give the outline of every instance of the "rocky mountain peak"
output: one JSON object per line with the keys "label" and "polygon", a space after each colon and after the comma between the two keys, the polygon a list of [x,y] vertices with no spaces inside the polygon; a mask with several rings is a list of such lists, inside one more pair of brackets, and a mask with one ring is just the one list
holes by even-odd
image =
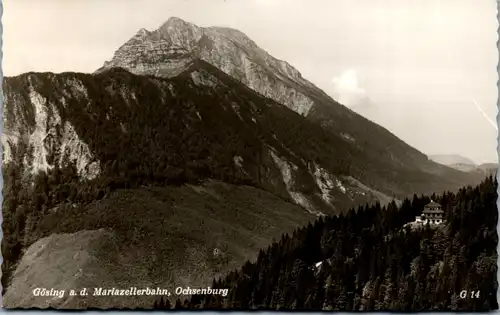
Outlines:
{"label": "rocky mountain peak", "polygon": [[171,77],[181,72],[195,59],[200,59],[209,63],[246,85],[255,91],[280,103],[303,115],[308,113],[314,102],[312,98],[306,95],[304,88],[312,89],[316,92],[321,92],[314,85],[303,78],[299,71],[286,62],[275,58],[261,48],[243,32],[232,28],[219,26],[200,27],[176,17],[171,17],[155,31],[149,32],[142,29],[115,52],[113,59],[105,64],[98,72],[105,68],[116,67],[122,67],[137,74]]}
{"label": "rocky mountain peak", "polygon": [[159,30],[166,29],[170,27],[179,29],[186,28],[194,28],[199,29],[199,27],[193,24],[178,17],[173,16],[169,18],[168,17],[167,21],[160,26]]}
{"label": "rocky mountain peak", "polygon": [[137,32],[136,36],[146,36],[150,34],[150,32],[144,28],[142,28]]}
{"label": "rocky mountain peak", "polygon": [[159,37],[168,41],[172,44],[183,48],[191,51],[195,49],[198,41],[200,40],[203,34],[203,29],[193,24],[176,17],[171,17],[161,26],[160,26],[156,32]]}
{"label": "rocky mountain peak", "polygon": [[244,33],[236,29],[228,27],[213,26],[206,29],[209,31],[215,32],[219,35],[224,37],[247,48],[252,48],[254,53],[263,52],[257,44],[252,40]]}

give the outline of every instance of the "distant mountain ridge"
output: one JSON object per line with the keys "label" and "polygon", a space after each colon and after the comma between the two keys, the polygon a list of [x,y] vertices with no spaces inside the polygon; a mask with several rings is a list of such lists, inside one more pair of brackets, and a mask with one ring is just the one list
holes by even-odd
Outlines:
{"label": "distant mountain ridge", "polygon": [[476,174],[486,176],[495,175],[499,167],[499,163],[485,163],[478,165],[470,159],[459,155],[430,155],[429,158],[434,161],[441,164],[464,172],[468,172],[472,174]]}
{"label": "distant mountain ridge", "polygon": [[441,164],[446,165],[459,164],[476,165],[476,163],[470,159],[456,154],[444,155],[446,154],[442,154],[440,155],[429,155],[429,158],[434,161]]}

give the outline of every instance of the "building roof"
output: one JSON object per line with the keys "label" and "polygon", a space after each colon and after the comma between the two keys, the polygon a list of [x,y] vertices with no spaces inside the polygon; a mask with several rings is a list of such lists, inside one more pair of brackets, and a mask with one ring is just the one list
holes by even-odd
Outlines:
{"label": "building roof", "polygon": [[441,205],[440,204],[435,202],[431,200],[431,202],[426,205],[425,204],[425,208],[436,207],[441,207]]}
{"label": "building roof", "polygon": [[434,213],[439,214],[444,214],[444,211],[442,209],[432,210],[428,208],[426,208],[425,210],[424,208],[423,214],[430,214]]}

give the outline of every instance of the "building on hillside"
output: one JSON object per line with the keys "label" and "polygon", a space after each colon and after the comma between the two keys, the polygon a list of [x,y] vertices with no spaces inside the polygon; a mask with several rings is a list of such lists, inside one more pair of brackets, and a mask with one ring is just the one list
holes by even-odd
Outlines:
{"label": "building on hillside", "polygon": [[442,224],[444,221],[444,212],[441,205],[431,200],[431,202],[425,206],[421,216],[417,216],[415,220],[416,223],[427,224],[433,224],[431,225]]}

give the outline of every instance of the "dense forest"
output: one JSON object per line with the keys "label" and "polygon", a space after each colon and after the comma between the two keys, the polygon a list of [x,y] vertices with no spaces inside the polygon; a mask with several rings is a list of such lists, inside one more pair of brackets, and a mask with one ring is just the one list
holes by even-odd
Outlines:
{"label": "dense forest", "polygon": [[[438,196],[415,196],[405,200],[399,208],[394,202],[383,208],[378,204],[356,208],[345,215],[320,218],[312,224],[297,230],[291,235],[284,235],[265,250],[261,250],[256,262],[246,262],[240,270],[234,271],[222,279],[214,279],[211,288],[229,288],[228,297],[206,295],[202,296],[192,296],[190,300],[171,302],[163,298],[155,302],[154,308],[174,308],[308,310],[391,310],[395,311],[452,310],[486,311],[498,308],[496,293],[497,287],[497,188],[498,184],[495,178],[489,177],[476,187],[465,187],[455,194],[448,192]],[[435,227],[410,224],[431,199],[440,202],[445,212],[445,224]]]}

